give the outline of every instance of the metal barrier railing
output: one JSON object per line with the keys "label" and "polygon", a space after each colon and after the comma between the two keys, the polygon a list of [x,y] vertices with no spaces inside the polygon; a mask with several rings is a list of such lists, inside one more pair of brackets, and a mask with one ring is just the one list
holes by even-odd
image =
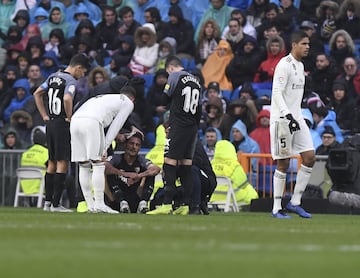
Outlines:
{"label": "metal barrier railing", "polygon": [[20,166],[21,155],[25,150],[0,150],[0,175],[1,173],[0,180],[0,206],[12,206],[14,201],[15,192],[16,184],[16,169]]}
{"label": "metal barrier railing", "polygon": [[[248,177],[249,182],[251,183],[259,194],[259,198],[272,197],[273,191],[273,174],[276,168],[276,161],[271,159],[271,154],[248,153],[244,153],[238,152],[238,159]],[[286,179],[287,181],[285,191],[292,193],[293,191],[296,179],[297,171],[300,167],[301,163],[301,158],[299,155],[291,156],[290,165],[288,170]],[[316,162],[322,161],[323,162],[327,160],[327,156],[321,155],[323,156],[316,156]],[[317,175],[318,173],[313,172],[313,175]],[[324,164],[321,166],[325,168]]]}

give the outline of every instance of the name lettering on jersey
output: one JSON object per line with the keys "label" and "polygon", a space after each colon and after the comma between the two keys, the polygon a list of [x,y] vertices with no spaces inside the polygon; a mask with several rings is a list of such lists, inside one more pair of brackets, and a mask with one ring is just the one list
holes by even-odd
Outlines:
{"label": "name lettering on jersey", "polygon": [[181,81],[184,85],[185,84],[188,82],[192,82],[196,83],[199,87],[201,87],[200,83],[198,81],[195,77],[189,75],[184,77],[181,79]]}
{"label": "name lettering on jersey", "polygon": [[292,87],[292,89],[296,89],[294,90],[299,89],[304,89],[304,84],[294,84],[293,82]]}
{"label": "name lettering on jersey", "polygon": [[59,86],[63,84],[64,83],[64,79],[54,76],[55,77],[50,78],[49,83],[49,85],[53,85],[51,84],[55,83]]}

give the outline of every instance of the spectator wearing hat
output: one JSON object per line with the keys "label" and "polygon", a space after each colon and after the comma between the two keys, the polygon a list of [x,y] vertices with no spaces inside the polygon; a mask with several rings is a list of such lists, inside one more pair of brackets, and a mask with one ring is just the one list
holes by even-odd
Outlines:
{"label": "spectator wearing hat", "polygon": [[300,28],[302,30],[309,36],[310,43],[311,47],[310,46],[309,54],[305,57],[303,58],[304,68],[305,72],[310,72],[314,70],[315,66],[316,55],[319,53],[324,53],[324,47],[323,43],[320,38],[316,32],[316,27],[314,23],[308,20],[306,20],[301,23]]}
{"label": "spectator wearing hat", "polygon": [[[102,12],[101,11],[100,7],[96,4],[89,0],[83,0],[81,1],[73,1],[70,5],[66,7],[65,12],[66,16],[66,20],[67,22],[71,22],[79,11],[79,8],[81,11],[85,10],[87,11],[89,19],[94,22],[94,25],[101,21]],[[55,2],[57,1],[53,1],[51,2]]]}
{"label": "spectator wearing hat", "polygon": [[41,71],[41,75],[45,78],[46,78],[53,73],[59,70],[59,61],[54,51],[50,50],[50,51],[45,52],[43,56],[42,55],[42,60],[40,66]]}
{"label": "spectator wearing hat", "polygon": [[360,5],[359,1],[353,0],[346,0],[342,2],[340,6],[339,11],[337,18],[337,24],[338,29],[343,29],[349,33],[353,40],[356,40],[360,39]]}
{"label": "spectator wearing hat", "polygon": [[[7,31],[8,32],[2,32],[0,29],[0,44],[2,41],[2,48],[5,50],[10,48],[11,46],[16,44],[20,42],[23,36],[21,28],[15,25],[12,26],[11,25]],[[24,46],[22,44],[22,46],[24,50]],[[0,68],[1,70],[1,65]]]}
{"label": "spectator wearing hat", "polygon": [[220,100],[221,101],[222,111],[225,112],[227,107],[227,103],[225,99],[222,96],[220,86],[218,82],[214,81],[210,82],[209,82],[206,90],[203,95],[203,97],[201,101],[203,111],[207,110],[206,109],[206,106],[208,102],[211,97],[218,97]]}
{"label": "spectator wearing hat", "polygon": [[20,110],[15,110],[11,115],[10,120],[10,124],[16,131],[18,135],[18,140],[21,141],[22,146],[25,148],[29,147],[31,144],[31,132],[33,125],[32,117],[31,116],[28,112],[23,109],[18,109]]}
{"label": "spectator wearing hat", "polygon": [[322,143],[320,146],[316,148],[316,155],[329,155],[329,154],[331,150],[332,149],[337,147],[340,146],[339,142],[337,142],[334,130],[331,126],[325,126],[321,136],[322,142]]}
{"label": "spectator wearing hat", "polygon": [[48,22],[48,19],[49,15],[48,11],[43,8],[39,6],[40,7],[36,7],[35,11],[33,15],[34,15],[34,20],[33,24],[37,24],[40,28],[41,27],[46,23]]}
{"label": "spectator wearing hat", "polygon": [[[224,111],[222,105],[221,99],[219,97],[215,96],[210,96],[205,106],[206,120],[206,128],[209,127],[219,128],[221,124],[224,117]],[[202,131],[205,132],[205,130]]]}
{"label": "spectator wearing hat", "polygon": [[323,102],[326,104],[332,99],[332,86],[333,82],[339,74],[340,69],[336,65],[336,64],[333,60],[329,58],[329,56],[322,52],[317,54],[315,58],[315,68],[310,72],[311,84],[312,90],[318,94]]}
{"label": "spectator wearing hat", "polygon": [[226,69],[229,64],[232,60],[234,56],[230,44],[225,40],[220,40],[220,41],[216,48],[214,52],[209,55],[201,70],[204,80],[205,84],[214,81],[218,82],[221,90],[228,90],[233,91],[233,86],[231,81],[226,75]]}
{"label": "spectator wearing hat", "polygon": [[36,24],[29,24],[26,28],[22,38],[19,43],[22,45],[23,49],[24,49],[28,50],[29,44],[29,40],[33,37],[40,37],[41,40],[41,34],[40,27]]}
{"label": "spectator wearing hat", "polygon": [[36,35],[38,36],[34,36],[29,39],[26,47],[26,51],[30,54],[30,59],[31,59],[30,63],[35,63],[40,65],[42,56],[43,55],[45,51],[44,48],[44,44],[41,37],[41,36]]}
{"label": "spectator wearing hat", "polygon": [[154,71],[154,67],[155,67],[158,55],[158,49],[159,45],[157,42],[156,31],[154,25],[151,23],[146,23],[137,29],[134,36],[135,45],[136,45],[134,53],[130,62],[129,66],[132,71],[134,76],[148,73]]}
{"label": "spectator wearing hat", "polygon": [[336,80],[335,80],[332,87],[333,97],[328,106],[331,110],[335,111],[336,115],[336,121],[339,126],[343,132],[350,131],[353,119],[354,101],[348,97],[347,92],[346,83]]}

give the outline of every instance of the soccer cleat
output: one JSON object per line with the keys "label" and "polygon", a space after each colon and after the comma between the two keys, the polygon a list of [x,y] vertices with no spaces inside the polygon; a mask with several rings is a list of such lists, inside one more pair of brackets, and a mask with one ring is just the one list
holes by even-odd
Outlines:
{"label": "soccer cleat", "polygon": [[188,215],[189,213],[189,206],[187,205],[183,205],[179,207],[175,210],[173,212],[174,215]]}
{"label": "soccer cleat", "polygon": [[287,210],[291,212],[293,212],[297,214],[301,217],[306,218],[312,218],[312,215],[304,210],[300,205],[292,205],[291,202],[289,202],[286,207]]}
{"label": "soccer cleat", "polygon": [[201,212],[205,215],[209,215],[208,204],[207,200],[202,200],[200,204],[200,208]]}
{"label": "soccer cleat", "polygon": [[94,212],[97,213],[102,213],[117,214],[120,212],[116,210],[114,210],[108,206],[104,204],[100,204],[102,205],[95,205],[94,208]]}
{"label": "soccer cleat", "polygon": [[272,216],[275,218],[282,219],[288,219],[292,217],[288,215],[282,210],[277,211],[279,212],[273,213],[272,212]]}
{"label": "soccer cleat", "polygon": [[170,204],[164,204],[155,209],[151,211],[146,212],[147,215],[163,215],[172,214],[172,205]]}
{"label": "soccer cleat", "polygon": [[201,212],[199,206],[195,206],[193,207],[189,210],[189,214],[194,215],[201,215]]}
{"label": "soccer cleat", "polygon": [[51,206],[51,201],[45,201],[43,209],[43,211],[50,212]]}
{"label": "soccer cleat", "polygon": [[137,213],[141,213],[145,214],[149,209],[148,208],[147,202],[145,200],[141,200],[138,205],[137,212]]}
{"label": "soccer cleat", "polygon": [[88,210],[89,210],[85,201],[80,201],[82,202],[78,202],[77,208],[77,212],[80,213],[88,212]]}
{"label": "soccer cleat", "polygon": [[127,201],[124,200],[120,202],[120,213],[130,213],[130,210],[129,205]]}
{"label": "soccer cleat", "polygon": [[56,207],[55,207],[52,205],[51,204],[50,211],[53,212],[63,212],[67,213],[69,212],[73,212],[73,210],[69,209],[66,208],[60,205]]}

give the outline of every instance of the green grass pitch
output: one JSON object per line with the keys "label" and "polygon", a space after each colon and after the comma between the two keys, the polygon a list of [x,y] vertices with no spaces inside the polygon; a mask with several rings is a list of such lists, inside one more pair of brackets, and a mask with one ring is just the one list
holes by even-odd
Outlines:
{"label": "green grass pitch", "polygon": [[172,277],[287,277],[291,278],[302,277],[359,277],[360,269],[360,217],[348,215],[325,215],[315,214],[312,219],[303,219],[295,215],[290,219],[274,219],[267,213],[240,212],[236,214],[213,213],[208,216],[182,216],[168,215],[164,216],[61,213],[46,213],[39,209],[9,208],[1,207],[0,212],[0,277],[8,278],[37,277],[112,277]]}

